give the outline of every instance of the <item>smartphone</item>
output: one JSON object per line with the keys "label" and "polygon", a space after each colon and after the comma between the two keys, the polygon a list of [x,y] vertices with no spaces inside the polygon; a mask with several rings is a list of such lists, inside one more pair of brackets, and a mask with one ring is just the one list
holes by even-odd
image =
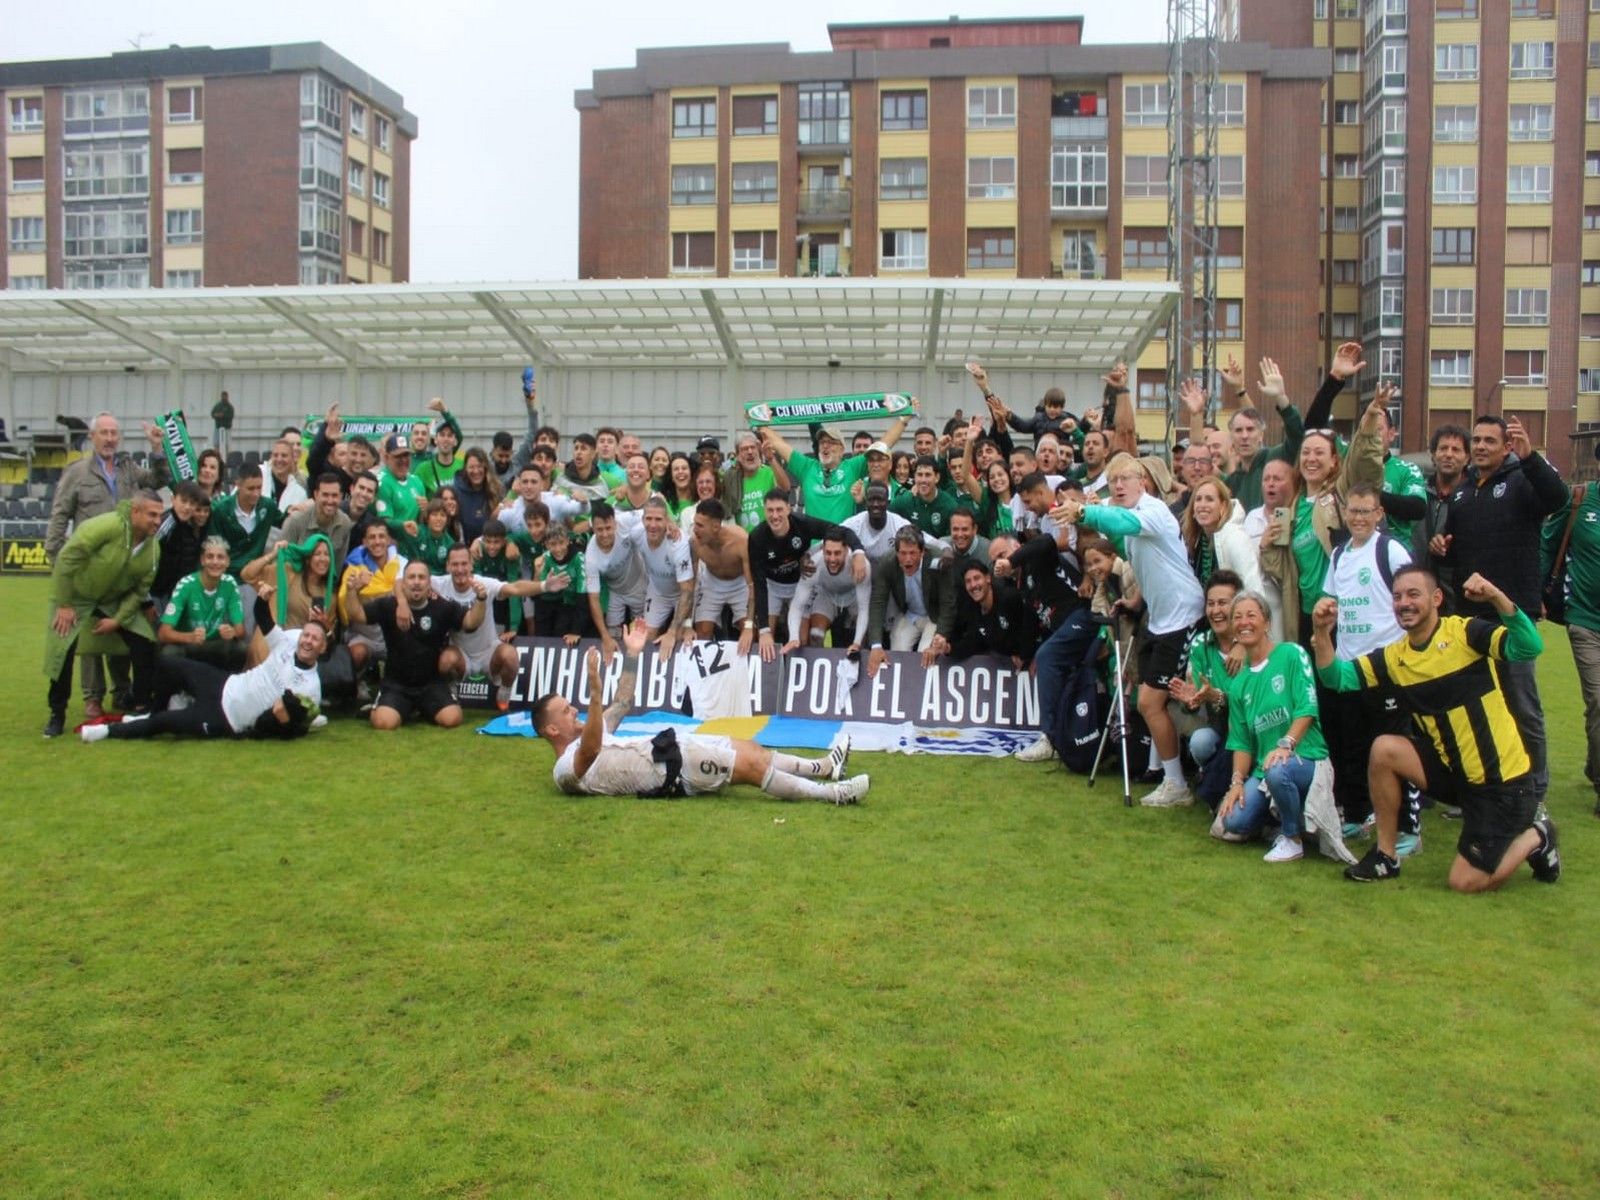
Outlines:
{"label": "smartphone", "polygon": [[1273,510],[1272,519],[1278,525],[1278,532],[1273,544],[1281,546],[1287,546],[1291,543],[1293,534],[1293,522],[1290,508],[1280,506]]}

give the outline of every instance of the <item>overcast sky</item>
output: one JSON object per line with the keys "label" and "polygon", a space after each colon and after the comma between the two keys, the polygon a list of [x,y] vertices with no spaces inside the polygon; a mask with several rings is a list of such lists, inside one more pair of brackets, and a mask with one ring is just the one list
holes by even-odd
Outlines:
{"label": "overcast sky", "polygon": [[800,13],[785,6],[709,0],[590,2],[462,0],[424,4],[401,0],[278,0],[252,5],[78,0],[68,5],[29,5],[26,21],[8,21],[2,53],[10,60],[101,56],[140,43],[146,50],[174,44],[222,47],[321,40],[402,94],[421,125],[412,160],[412,279],[419,282],[570,280],[576,272],[578,127],[572,92],[589,85],[593,69],[632,66],[637,47],[787,41],[795,51],[827,50],[826,24],[835,22],[1081,14],[1086,42],[1148,42],[1164,40],[1166,0],[1091,0],[1075,5],[1018,0],[961,6],[888,0],[853,6],[831,0]]}

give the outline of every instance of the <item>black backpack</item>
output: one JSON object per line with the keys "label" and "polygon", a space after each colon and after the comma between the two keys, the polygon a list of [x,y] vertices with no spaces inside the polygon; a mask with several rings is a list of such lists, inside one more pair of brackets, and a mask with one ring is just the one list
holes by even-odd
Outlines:
{"label": "black backpack", "polygon": [[1053,746],[1065,766],[1074,773],[1086,775],[1094,768],[1110,706],[1110,697],[1099,661],[1105,642],[1098,634],[1090,640],[1083,660],[1069,675],[1056,709],[1054,727],[1048,731]]}

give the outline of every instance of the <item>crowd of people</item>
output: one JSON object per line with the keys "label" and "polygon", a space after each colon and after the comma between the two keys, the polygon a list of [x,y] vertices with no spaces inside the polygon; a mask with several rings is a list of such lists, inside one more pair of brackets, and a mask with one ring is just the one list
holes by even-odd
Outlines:
{"label": "crowd of people", "polygon": [[[1126,686],[1151,807],[1210,804],[1219,841],[1270,839],[1270,864],[1302,857],[1307,795],[1331,788],[1349,836],[1375,838],[1350,879],[1391,880],[1419,846],[1424,808],[1464,821],[1452,886],[1495,887],[1525,860],[1541,880],[1560,874],[1556,831],[1541,807],[1548,776],[1542,710],[1532,669],[1553,561],[1560,558],[1575,657],[1584,679],[1590,779],[1600,793],[1600,503],[1570,491],[1515,420],[1489,415],[1433,431],[1428,475],[1397,454],[1384,385],[1345,438],[1330,428],[1334,399],[1366,367],[1354,343],[1342,345],[1304,413],[1291,401],[1275,362],[1263,358],[1253,390],[1235,361],[1222,368],[1224,421],[1197,381],[1179,390],[1189,427],[1173,446],[1140,447],[1125,364],[1109,370],[1098,402],[1075,415],[1058,388],[1015,411],[970,363],[982,407],[933,426],[914,409],[879,430],[771,426],[673,451],[615,427],[566,434],[540,421],[534,389],[526,387],[527,430],[472,447],[441,400],[426,421],[376,440],[346,435],[336,406],[308,437],[287,428],[264,462],[234,468],[213,448],[200,455],[197,477],[170,487],[159,461],[144,471],[119,454],[120,428],[108,413],[93,420],[90,453],[69,468],[57,491],[47,547],[57,566],[46,664],[52,737],[64,732],[74,658],[81,658],[86,740],[159,734],[299,736],[346,702],[382,731],[419,719],[451,727],[463,718],[451,686],[464,676],[486,676],[503,708],[517,673],[516,635],[596,640],[632,672],[647,637],[665,653],[685,639],[726,639],[770,662],[801,647],[832,643],[876,673],[890,651],[917,651],[925,664],[995,653],[1036,675],[1044,733],[1019,759],[1055,760],[1067,679],[1109,640],[1127,648]],[[866,787],[843,776],[848,745],[823,760],[788,759],[739,745],[628,747],[614,739],[615,712],[580,727],[573,704],[542,696],[533,721],[558,750],[557,782],[566,790],[705,790],[742,780],[781,794],[854,802]],[[1267,406],[1278,415],[1282,441],[1266,443]],[[109,690],[128,715],[104,725]]]}

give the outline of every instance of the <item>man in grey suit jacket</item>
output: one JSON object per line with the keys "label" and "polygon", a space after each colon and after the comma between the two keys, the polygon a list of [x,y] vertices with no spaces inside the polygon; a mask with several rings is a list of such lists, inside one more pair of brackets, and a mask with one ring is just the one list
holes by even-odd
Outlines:
{"label": "man in grey suit jacket", "polygon": [[[951,571],[936,569],[935,561],[924,552],[922,533],[913,526],[906,526],[895,535],[895,555],[878,563],[873,572],[868,631],[869,656],[868,673],[876,673],[886,660],[886,650],[921,650],[925,666],[949,651],[957,607],[950,582]],[[890,619],[891,601],[895,615]]]}

